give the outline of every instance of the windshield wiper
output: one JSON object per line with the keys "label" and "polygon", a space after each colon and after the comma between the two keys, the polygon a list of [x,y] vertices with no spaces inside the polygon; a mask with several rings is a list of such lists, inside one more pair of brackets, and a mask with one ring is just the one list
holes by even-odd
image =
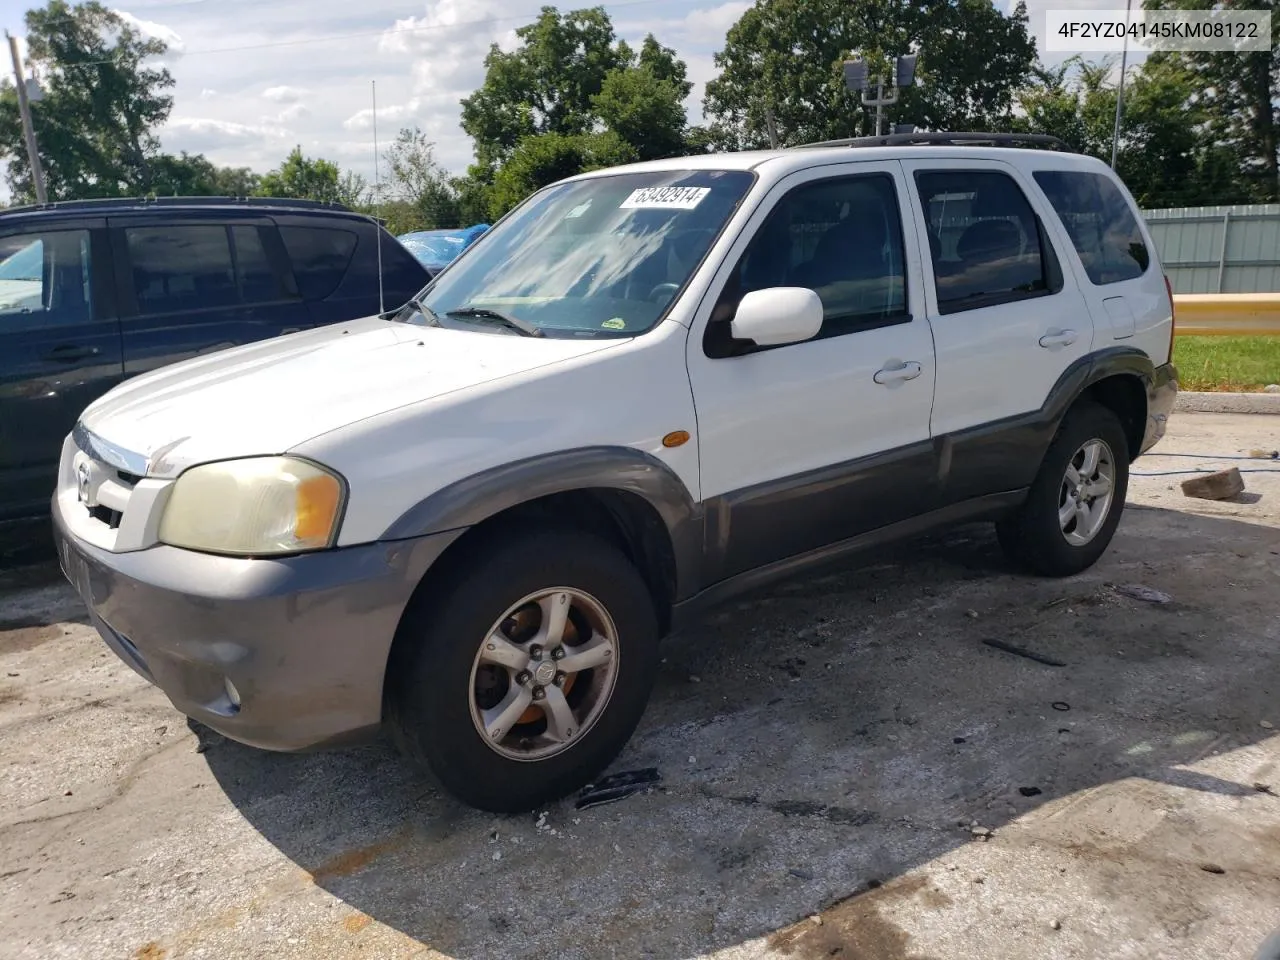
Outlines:
{"label": "windshield wiper", "polygon": [[420,314],[428,325],[437,326],[442,326],[438,317],[432,310],[421,303],[417,297],[409,299],[402,308],[392,315],[391,319],[404,322],[401,318],[408,319],[405,315],[405,310],[411,308]]}
{"label": "windshield wiper", "polygon": [[540,328],[526,321],[488,308],[472,307],[462,307],[457,309],[446,312],[448,316],[455,316],[479,319],[488,319],[496,321],[507,328],[528,337],[543,337],[544,333]]}

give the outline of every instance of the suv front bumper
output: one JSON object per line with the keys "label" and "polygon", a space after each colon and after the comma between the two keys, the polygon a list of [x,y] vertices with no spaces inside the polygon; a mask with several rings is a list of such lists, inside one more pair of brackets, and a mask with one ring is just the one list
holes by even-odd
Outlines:
{"label": "suv front bumper", "polygon": [[56,497],[53,503],[54,532],[62,570],[87,605],[92,622],[106,643],[123,661],[162,690],[178,710],[236,741],[267,749],[298,750],[367,738],[381,724],[384,672],[400,617],[423,574],[457,536],[457,532],[273,559],[247,559],[210,555],[163,545],[128,553],[112,553],[82,542],[69,532]]}
{"label": "suv front bumper", "polygon": [[1140,453],[1145,453],[1163,438],[1166,432],[1168,419],[1174,409],[1178,390],[1177,371],[1172,362],[1155,368],[1153,377],[1148,387],[1147,408],[1147,421],[1141,446]]}

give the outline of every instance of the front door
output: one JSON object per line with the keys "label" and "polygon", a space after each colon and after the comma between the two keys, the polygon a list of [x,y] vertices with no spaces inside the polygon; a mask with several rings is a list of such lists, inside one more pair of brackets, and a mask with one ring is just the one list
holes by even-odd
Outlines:
{"label": "front door", "polygon": [[[928,432],[935,374],[932,341],[923,309],[919,254],[913,224],[905,214],[905,184],[897,162],[848,162],[800,172],[778,183],[755,213],[711,286],[719,295],[693,322],[687,356],[698,421],[701,495],[705,503],[711,556],[707,582],[805,553],[930,509],[936,467]],[[812,341],[764,349],[744,347],[729,338],[729,322],[740,296],[753,290],[789,285],[817,290],[824,307],[824,326]]]}
{"label": "front door", "polygon": [[104,220],[59,221],[58,225],[42,229],[18,227],[0,233],[0,521],[44,513],[54,490],[59,456],[64,438],[69,434],[83,409],[121,380],[123,372],[120,332],[110,292]]}

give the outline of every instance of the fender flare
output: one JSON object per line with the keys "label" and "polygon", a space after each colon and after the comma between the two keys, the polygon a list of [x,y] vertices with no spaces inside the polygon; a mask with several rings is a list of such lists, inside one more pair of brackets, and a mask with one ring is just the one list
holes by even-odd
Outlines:
{"label": "fender flare", "polygon": [[670,539],[676,566],[677,598],[694,588],[700,572],[702,551],[702,509],[680,478],[667,465],[650,454],[631,447],[601,445],[560,451],[502,464],[446,485],[413,505],[388,526],[379,540],[403,540],[471,527],[516,506],[554,494],[593,489],[624,491],[640,497],[658,513]]}

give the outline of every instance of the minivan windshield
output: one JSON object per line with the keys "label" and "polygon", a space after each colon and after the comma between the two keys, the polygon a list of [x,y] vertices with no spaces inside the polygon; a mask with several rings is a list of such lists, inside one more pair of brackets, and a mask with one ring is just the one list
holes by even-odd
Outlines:
{"label": "minivan windshield", "polygon": [[675,170],[607,175],[553,186],[534,196],[486,235],[396,315],[398,320],[521,335],[553,337],[631,337],[651,329],[691,275],[755,179],[747,171]]}

